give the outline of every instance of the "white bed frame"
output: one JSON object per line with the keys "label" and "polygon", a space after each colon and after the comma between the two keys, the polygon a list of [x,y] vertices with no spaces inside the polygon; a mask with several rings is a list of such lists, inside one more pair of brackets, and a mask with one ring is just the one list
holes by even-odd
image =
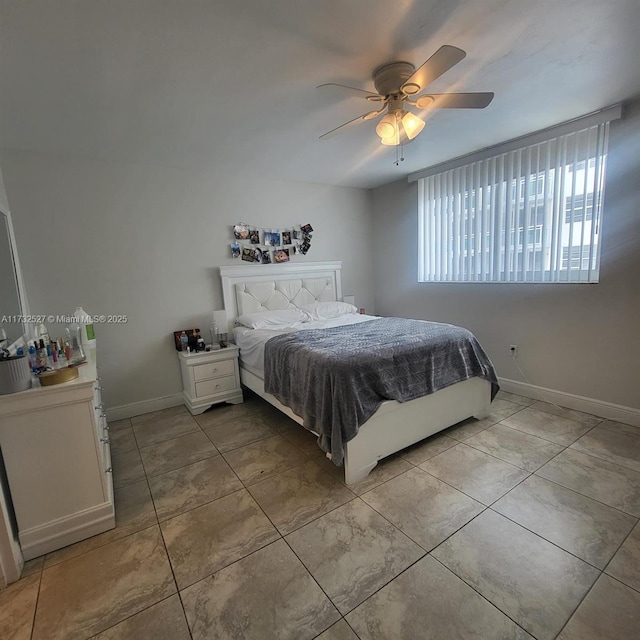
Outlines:
{"label": "white bed frame", "polygon": [[[487,380],[475,377],[431,394],[406,403],[391,401],[384,402],[373,416],[361,426],[357,436],[346,444],[344,461],[345,481],[348,485],[362,481],[381,459],[470,417],[481,419],[489,414],[491,385]],[[342,300],[341,271],[342,262],[312,262],[271,265],[220,266],[224,302],[231,337],[236,317],[242,313],[297,307],[315,301]],[[302,419],[264,390],[264,383],[261,377],[245,366],[240,358],[241,380],[243,384],[301,425]]]}

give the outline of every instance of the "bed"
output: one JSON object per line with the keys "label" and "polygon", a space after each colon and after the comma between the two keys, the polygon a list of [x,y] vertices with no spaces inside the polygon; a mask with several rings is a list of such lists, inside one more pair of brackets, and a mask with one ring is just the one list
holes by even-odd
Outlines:
{"label": "bed", "polygon": [[[481,419],[488,415],[491,400],[497,389],[495,374],[482,376],[478,374],[417,398],[402,402],[387,400],[379,404],[374,411],[339,448],[326,447],[326,436],[331,427],[310,420],[300,406],[293,404],[297,411],[280,401],[276,395],[265,390],[264,352],[275,354],[272,345],[279,342],[288,343],[307,340],[308,336],[323,337],[325,333],[343,333],[353,329],[336,328],[321,332],[314,324],[311,331],[261,331],[238,325],[238,317],[279,315],[280,310],[288,310],[295,315],[296,310],[316,305],[320,307],[342,299],[341,262],[293,263],[273,265],[222,266],[220,272],[229,335],[233,335],[241,348],[240,371],[242,383],[295,421],[318,435],[321,446],[337,464],[344,464],[345,482],[350,485],[363,480],[380,460],[425,438],[470,417]],[[384,321],[371,316],[355,316],[348,321],[355,326],[384,329]],[[267,359],[267,383],[273,387],[273,360]],[[281,336],[269,342],[269,336]]]}

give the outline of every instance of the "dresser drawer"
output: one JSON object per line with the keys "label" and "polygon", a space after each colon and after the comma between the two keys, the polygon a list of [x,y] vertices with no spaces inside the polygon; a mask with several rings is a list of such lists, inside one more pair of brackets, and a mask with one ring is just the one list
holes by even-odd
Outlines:
{"label": "dresser drawer", "polygon": [[234,368],[234,364],[235,360],[232,359],[226,360],[193,366],[194,379],[196,382],[216,377],[228,376],[235,373]]}
{"label": "dresser drawer", "polygon": [[217,394],[232,390],[237,388],[237,381],[235,375],[228,376],[196,383],[196,397],[203,397]]}

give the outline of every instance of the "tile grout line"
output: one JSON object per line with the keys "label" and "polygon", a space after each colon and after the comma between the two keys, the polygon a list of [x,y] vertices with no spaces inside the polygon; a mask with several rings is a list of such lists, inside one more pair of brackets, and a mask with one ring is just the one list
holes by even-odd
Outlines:
{"label": "tile grout line", "polygon": [[601,505],[615,510],[622,514],[629,516],[638,520],[640,516],[635,514],[624,511],[618,507],[609,504],[598,499],[583,493],[571,487],[569,487],[557,481],[538,474],[538,472],[542,467],[530,475],[534,475],[538,478],[545,480],[579,495],[594,501]]}
{"label": "tile grout line", "polygon": [[44,561],[43,566],[40,572],[39,580],[38,585],[38,589],[31,622],[31,628],[29,636],[29,640],[33,640],[33,635],[35,631],[35,623],[37,615],[39,602],[40,602],[40,593],[42,586],[42,582],[44,570]]}
{"label": "tile grout line", "polygon": [[439,563],[444,569],[452,574],[456,578],[464,583],[493,608],[510,620],[519,628],[536,640],[536,638],[533,633],[528,631],[520,624],[509,615],[492,602],[472,585],[468,583],[465,579],[461,577],[445,564],[430,552],[429,551],[429,556]]}
{"label": "tile grout line", "polygon": [[[549,463],[557,457],[566,452],[570,447],[566,447],[565,449],[557,454],[546,463],[531,474],[541,478],[547,480],[564,488],[573,491],[579,495],[594,500],[594,501],[614,509],[626,515],[636,518],[640,518],[640,515],[638,515],[624,511],[619,508],[604,502],[598,499],[581,492],[571,487],[569,487],[556,480],[549,479],[538,473],[542,469]],[[589,456],[589,454],[583,454],[583,452],[573,450],[570,451],[582,454],[618,467],[625,470],[630,471],[626,468],[606,460],[604,460],[595,456]]]}
{"label": "tile grout line", "polygon": [[[636,474],[640,474],[640,471],[637,470],[619,463],[620,462],[614,462],[609,459],[604,458],[595,454],[591,452],[582,451],[578,449],[573,449],[571,450],[581,454],[586,455],[601,461],[617,466],[626,470],[631,471]],[[567,448],[571,448],[571,445],[567,447]]]}

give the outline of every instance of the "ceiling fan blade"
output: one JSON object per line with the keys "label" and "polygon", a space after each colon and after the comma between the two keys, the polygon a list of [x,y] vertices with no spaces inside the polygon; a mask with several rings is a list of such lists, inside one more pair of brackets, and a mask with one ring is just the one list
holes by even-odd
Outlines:
{"label": "ceiling fan blade", "polygon": [[335,83],[326,83],[317,86],[318,89],[326,89],[339,91],[341,93],[350,93],[355,96],[367,99],[371,101],[377,101],[384,100],[384,96],[372,92],[357,88]]}
{"label": "ceiling fan blade", "polygon": [[320,139],[328,139],[341,132],[345,128],[359,121],[363,121],[371,119],[376,117],[384,111],[384,107],[377,112],[373,111],[357,117],[335,128],[320,136]]}
{"label": "ceiling fan blade", "polygon": [[[438,78],[467,56],[463,50],[456,47],[448,45],[444,45],[437,51],[420,67],[410,76],[403,86],[412,85],[412,89],[406,92],[410,94],[414,94],[425,89],[429,84]],[[416,91],[415,86],[419,87]]]}
{"label": "ceiling fan blade", "polygon": [[416,99],[415,103],[418,108],[439,108],[462,109],[481,109],[487,107],[492,101],[494,97],[494,92],[477,92],[473,93],[457,93],[435,94],[423,94]]}

